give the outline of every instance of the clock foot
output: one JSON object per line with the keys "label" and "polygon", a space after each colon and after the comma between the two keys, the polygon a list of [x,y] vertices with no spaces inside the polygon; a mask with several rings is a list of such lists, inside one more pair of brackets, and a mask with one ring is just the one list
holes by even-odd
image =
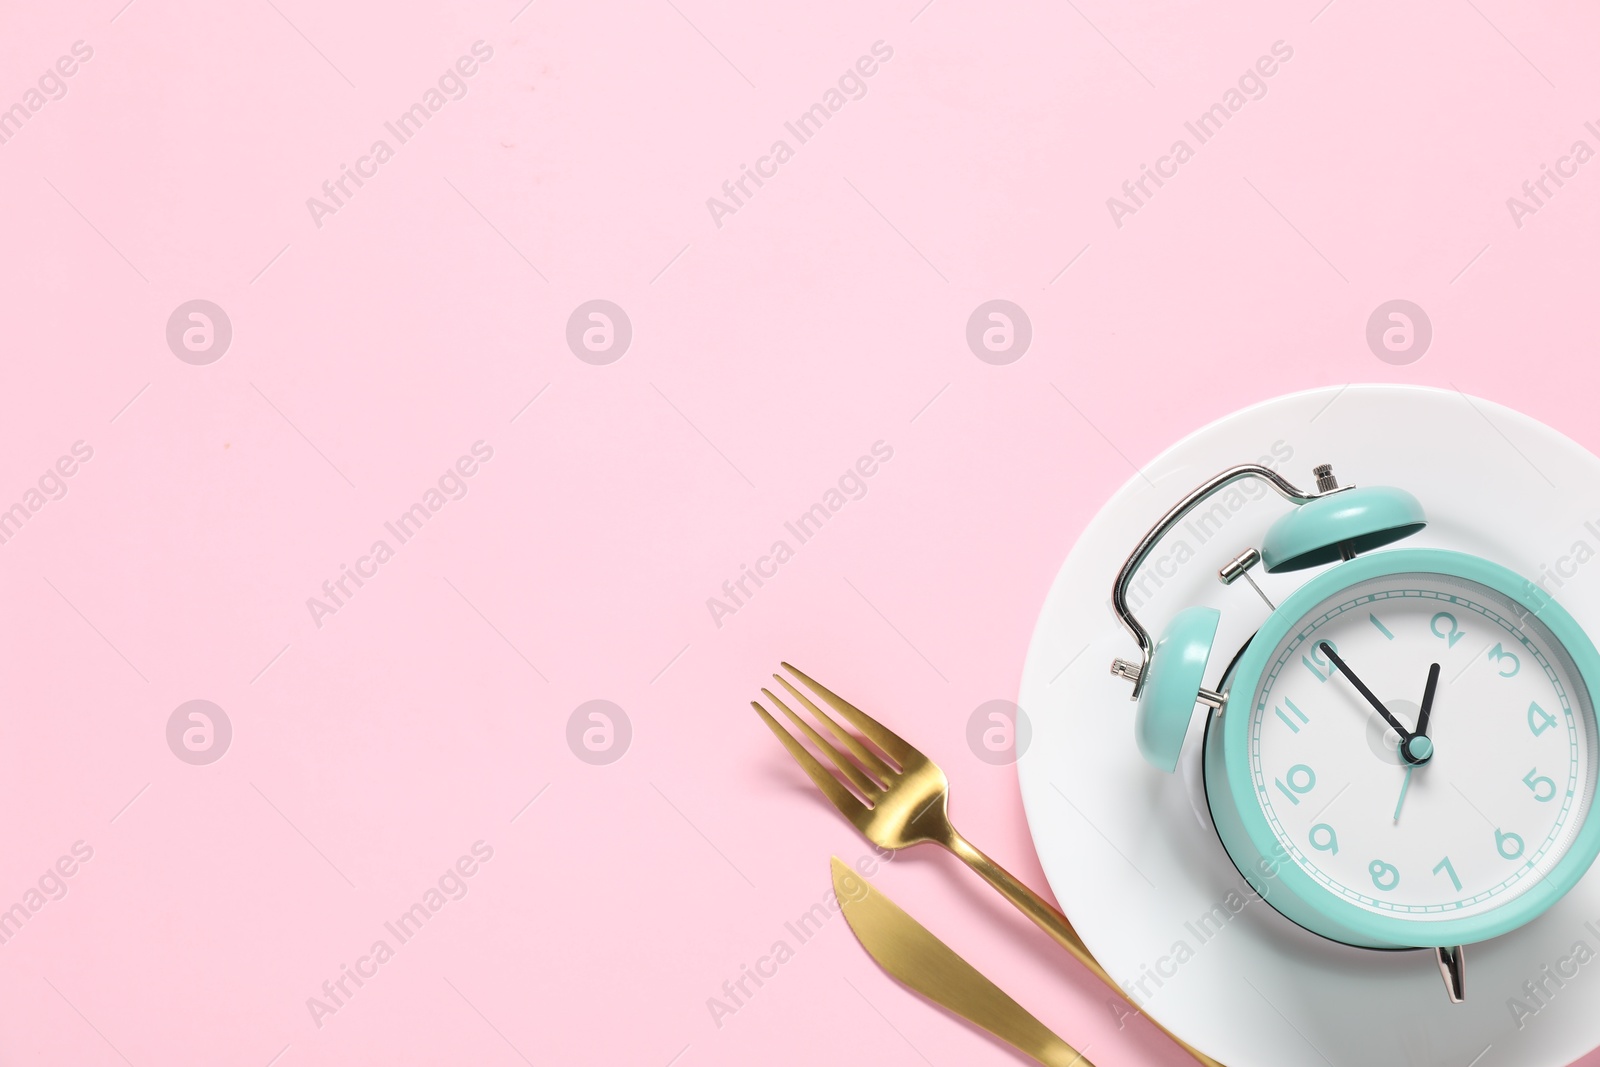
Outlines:
{"label": "clock foot", "polygon": [[1464,1002],[1465,994],[1464,986],[1465,978],[1464,946],[1456,946],[1452,948],[1441,947],[1436,950],[1438,964],[1451,1004]]}

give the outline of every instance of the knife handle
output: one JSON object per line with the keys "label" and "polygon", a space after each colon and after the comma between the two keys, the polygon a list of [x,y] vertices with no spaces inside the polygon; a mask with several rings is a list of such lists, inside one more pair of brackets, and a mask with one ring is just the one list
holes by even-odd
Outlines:
{"label": "knife handle", "polygon": [[[946,847],[998,891],[1104,983],[1126,999],[1126,994],[1089,951],[1065,916],[1058,910],[952,829]],[[1224,1067],[1220,1063],[1191,1046],[1146,1015],[1154,1025],[1191,1055],[1196,1061],[1209,1067]]]}

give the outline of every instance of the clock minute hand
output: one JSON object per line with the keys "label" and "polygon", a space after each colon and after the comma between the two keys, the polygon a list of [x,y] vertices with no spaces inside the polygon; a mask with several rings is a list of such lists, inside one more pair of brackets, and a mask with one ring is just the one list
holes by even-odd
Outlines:
{"label": "clock minute hand", "polygon": [[1402,725],[1371,690],[1354,674],[1328,643],[1324,641],[1317,646],[1371,705],[1377,710],[1387,723],[1399,733],[1402,743],[1411,736],[1411,731]]}

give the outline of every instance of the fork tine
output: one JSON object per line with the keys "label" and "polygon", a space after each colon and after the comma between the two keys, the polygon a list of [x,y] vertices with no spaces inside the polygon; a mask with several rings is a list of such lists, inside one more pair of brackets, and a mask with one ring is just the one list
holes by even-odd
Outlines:
{"label": "fork tine", "polygon": [[920,755],[917,750],[887,728],[788,662],[783,662],[782,666],[796,676],[832,707],[847,719],[881,750],[903,768]]}
{"label": "fork tine", "polygon": [[881,758],[864,745],[783,676],[774,673],[773,677],[807,708],[820,722],[852,752],[866,769],[883,784],[887,785],[894,773],[892,768]]}
{"label": "fork tine", "polygon": [[881,782],[872,780],[846,756],[770,690],[762,687],[761,692],[784,713],[839,770],[865,796],[870,798],[881,792],[887,778]]}
{"label": "fork tine", "polygon": [[865,805],[853,794],[763,708],[758,702],[752,701],[751,705],[761,717],[774,734],[816,785],[838,809],[848,817],[861,810]]}

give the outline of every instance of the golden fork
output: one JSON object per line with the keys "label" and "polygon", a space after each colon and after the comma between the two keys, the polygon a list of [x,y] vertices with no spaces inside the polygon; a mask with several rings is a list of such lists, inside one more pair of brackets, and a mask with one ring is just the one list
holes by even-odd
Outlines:
{"label": "golden fork", "polygon": [[[832,773],[758,702],[751,701],[754,709],[827,798],[873,844],[892,851],[925,842],[937,843],[961,859],[1110,988],[1123,995],[1122,989],[1090,953],[1064,915],[961,836],[952,825],[947,812],[948,781],[942,770],[899,736],[786,661],[781,665],[855,728],[879,751],[872,751],[782,675],[772,675],[839,743],[831,743],[768,688],[760,690],[833,764],[844,780]],[[1222,1066],[1151,1019],[1152,1023],[1203,1065]]]}

